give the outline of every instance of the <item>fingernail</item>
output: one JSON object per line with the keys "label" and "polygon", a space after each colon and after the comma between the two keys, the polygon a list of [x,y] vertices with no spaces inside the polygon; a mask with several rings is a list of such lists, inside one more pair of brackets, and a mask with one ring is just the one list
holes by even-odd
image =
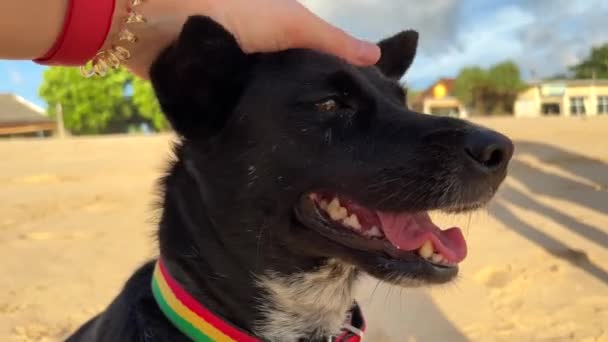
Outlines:
{"label": "fingernail", "polygon": [[372,65],[377,63],[380,58],[381,54],[379,46],[373,43],[368,42],[364,41],[359,41],[357,49],[356,62],[361,65]]}

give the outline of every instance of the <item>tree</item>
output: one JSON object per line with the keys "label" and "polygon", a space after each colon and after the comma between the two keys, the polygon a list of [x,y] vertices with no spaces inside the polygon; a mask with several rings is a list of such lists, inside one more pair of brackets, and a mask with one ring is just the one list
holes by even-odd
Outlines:
{"label": "tree", "polygon": [[152,86],[150,82],[137,78],[133,81],[133,103],[138,109],[142,117],[150,121],[153,127],[158,131],[163,131],[168,130],[170,126],[160,107]]}
{"label": "tree", "polygon": [[574,74],[575,78],[589,79],[594,77],[599,78],[608,78],[608,43],[601,46],[595,47],[592,48],[589,56],[580,63],[574,66],[570,67],[570,69]]}
{"label": "tree", "polygon": [[516,64],[510,61],[507,61],[497,64],[486,70],[479,67],[467,67],[461,70],[461,71],[456,79],[454,88],[455,96],[467,107],[472,108],[475,113],[480,114],[496,114],[509,113],[513,111],[513,105],[518,93],[522,90],[525,85],[521,78],[520,70]]}
{"label": "tree", "polygon": [[485,71],[479,67],[467,67],[462,69],[455,81],[454,89],[455,95],[466,107],[475,108],[483,104],[483,92],[487,82],[487,75]]}
{"label": "tree", "polygon": [[506,61],[495,65],[490,68],[487,74],[489,83],[496,92],[503,93],[519,92],[525,85],[521,78],[520,68],[512,61]]}
{"label": "tree", "polygon": [[162,130],[168,128],[166,123],[154,98],[149,85],[137,79],[130,73],[122,69],[112,71],[105,76],[92,79],[86,79],[81,76],[79,70],[74,68],[52,67],[45,71],[42,84],[39,91],[40,95],[47,103],[50,117],[54,117],[57,103],[61,104],[63,109],[65,127],[74,134],[124,133],[130,131],[139,129],[143,123],[155,130]]}
{"label": "tree", "polygon": [[506,62],[499,63],[490,68],[487,74],[488,76],[487,80],[489,85],[489,89],[488,100],[493,103],[488,104],[491,109],[491,113],[496,113],[500,114],[505,113],[513,113],[514,103],[519,92],[525,88],[525,84],[521,78],[520,68],[513,61],[504,61]]}

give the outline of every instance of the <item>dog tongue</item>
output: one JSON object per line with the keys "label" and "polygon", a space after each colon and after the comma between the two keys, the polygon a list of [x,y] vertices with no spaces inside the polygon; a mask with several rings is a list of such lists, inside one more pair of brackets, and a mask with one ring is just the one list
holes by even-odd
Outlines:
{"label": "dog tongue", "polygon": [[467,251],[466,242],[459,228],[453,228],[443,231],[433,223],[427,213],[411,214],[377,212],[381,223],[383,231],[387,239],[392,245],[398,249],[408,251],[413,251],[418,249],[428,240],[432,241],[435,251],[440,253],[446,260],[452,263],[457,263],[462,261],[466,257]]}

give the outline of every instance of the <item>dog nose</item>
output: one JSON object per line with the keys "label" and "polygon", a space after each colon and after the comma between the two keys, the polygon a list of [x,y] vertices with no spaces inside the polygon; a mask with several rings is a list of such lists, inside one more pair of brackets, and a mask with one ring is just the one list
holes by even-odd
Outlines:
{"label": "dog nose", "polygon": [[512,141],[502,134],[489,130],[478,130],[467,137],[465,149],[467,154],[474,160],[479,167],[488,172],[493,172],[503,170],[507,165],[513,154],[514,148]]}

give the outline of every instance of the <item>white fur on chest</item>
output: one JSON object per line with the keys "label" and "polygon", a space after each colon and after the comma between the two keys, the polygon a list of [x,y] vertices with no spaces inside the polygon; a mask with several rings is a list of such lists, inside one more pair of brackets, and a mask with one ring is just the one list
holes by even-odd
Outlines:
{"label": "white fur on chest", "polygon": [[271,274],[261,277],[258,283],[268,294],[261,300],[260,308],[263,313],[263,319],[256,324],[256,333],[266,340],[280,342],[296,341],[300,339],[318,339],[337,334],[340,330],[345,320],[346,315],[353,303],[353,288],[357,272],[354,266],[341,263],[337,261],[331,261],[316,271],[296,274],[287,277]]}

